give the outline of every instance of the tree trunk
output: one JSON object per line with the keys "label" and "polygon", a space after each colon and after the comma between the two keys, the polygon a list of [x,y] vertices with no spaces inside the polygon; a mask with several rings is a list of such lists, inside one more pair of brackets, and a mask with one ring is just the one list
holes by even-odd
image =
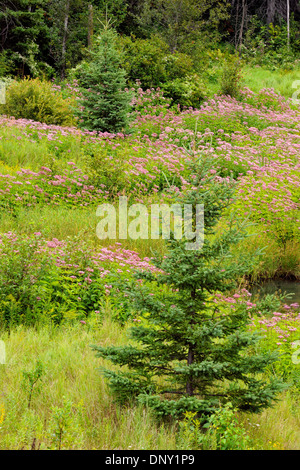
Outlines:
{"label": "tree trunk", "polygon": [[239,32],[238,43],[239,47],[239,51],[241,54],[241,50],[243,38],[243,32],[245,23],[246,13],[247,6],[245,0],[242,0],[242,15],[240,28]]}
{"label": "tree trunk", "polygon": [[267,24],[274,23],[275,18],[276,6],[276,0],[268,0],[267,5]]}
{"label": "tree trunk", "polygon": [[[194,362],[194,353],[192,345],[190,345],[189,348],[188,353],[187,364],[190,365]],[[193,396],[193,393],[194,389],[193,384],[191,380],[188,380],[186,386],[186,392],[188,396]]]}
{"label": "tree trunk", "polygon": [[63,29],[62,48],[62,58],[61,73],[61,77],[62,81],[65,77],[66,65],[66,46],[68,31],[69,14],[70,6],[70,0],[66,0],[65,8],[64,25]]}
{"label": "tree trunk", "polygon": [[[192,344],[189,344],[188,354],[187,359],[187,365],[189,366],[193,364],[194,360],[194,348]],[[186,392],[188,396],[193,396],[194,388],[193,382],[192,380],[188,380],[186,384]],[[191,293],[191,297],[194,301],[196,296],[196,291],[192,289]],[[191,326],[192,324],[193,326],[195,322],[193,318],[195,314],[195,312],[192,312]]]}
{"label": "tree trunk", "polygon": [[290,0],[287,0],[287,46],[289,50],[290,44]]}

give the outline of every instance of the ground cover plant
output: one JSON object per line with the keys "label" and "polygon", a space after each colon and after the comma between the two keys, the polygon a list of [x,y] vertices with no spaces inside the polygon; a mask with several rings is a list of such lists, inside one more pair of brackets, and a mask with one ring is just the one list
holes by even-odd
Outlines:
{"label": "ground cover plant", "polygon": [[[198,109],[177,107],[158,89],[144,89],[138,84],[130,90],[133,94],[130,132],[101,132],[40,122],[29,119],[1,116],[0,137],[0,313],[1,339],[5,341],[7,364],[1,364],[0,427],[0,448],[86,448],[154,449],[183,448],[278,448],[299,449],[299,437],[296,431],[299,421],[299,364],[297,360],[297,342],[300,338],[298,303],[275,295],[264,301],[251,295],[251,282],[279,276],[299,278],[300,239],[299,206],[299,107],[272,89],[251,90],[243,87],[239,99],[216,95],[204,101]],[[154,264],[153,249],[165,256],[167,247],[163,240],[131,239],[99,240],[96,230],[99,219],[95,211],[102,202],[117,203],[119,195],[127,195],[130,203],[171,203],[180,194],[193,190],[187,155],[197,146],[200,156],[214,162],[209,169],[209,175],[217,183],[234,181],[236,187],[232,202],[216,227],[218,234],[227,229],[230,218],[248,220],[247,236],[232,249],[232,259],[237,260],[246,254],[251,262],[255,253],[260,252],[238,280],[238,285],[224,293],[217,290],[211,294],[210,304],[224,313],[238,314],[240,307],[249,319],[249,332],[260,333],[260,341],[252,346],[252,354],[279,353],[277,361],[262,373],[262,380],[283,379],[290,387],[273,407],[253,416],[237,410],[235,404],[211,416],[205,439],[198,416],[187,414],[182,420],[158,425],[148,410],[134,404],[123,409],[115,403],[102,376],[97,374],[99,364],[108,368],[107,361],[97,359],[90,345],[95,344],[104,349],[110,344],[123,347],[128,344],[128,328],[142,325],[141,317],[124,289],[125,283],[134,282],[135,268],[142,269],[145,276],[157,276],[159,270]],[[76,82],[65,89],[77,96],[81,93]],[[153,286],[155,296],[163,295],[160,288]],[[144,429],[140,436],[132,429]],[[235,433],[233,423],[238,423]]]}

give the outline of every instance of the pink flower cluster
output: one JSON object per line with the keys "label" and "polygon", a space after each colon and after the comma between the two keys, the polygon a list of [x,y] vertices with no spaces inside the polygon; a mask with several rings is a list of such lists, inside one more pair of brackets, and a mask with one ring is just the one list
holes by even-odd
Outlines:
{"label": "pink flower cluster", "polygon": [[297,303],[287,305],[282,306],[282,312],[273,312],[271,316],[267,318],[255,319],[252,323],[252,327],[255,325],[256,329],[259,324],[260,330],[266,338],[270,334],[275,335],[276,339],[276,343],[279,347],[284,343],[292,341],[299,338],[300,328],[300,319],[299,304]]}
{"label": "pink flower cluster", "polygon": [[235,309],[242,307],[246,308],[249,314],[250,328],[260,332],[266,337],[271,334],[275,339],[277,346],[279,346],[283,343],[299,338],[300,330],[300,311],[298,303],[284,304],[281,308],[281,312],[274,311],[263,315],[262,312],[258,311],[257,304],[251,301],[252,294],[246,289],[242,289],[231,296],[227,297],[222,294],[216,294],[212,302],[213,304],[218,305],[221,312],[223,306],[226,312],[228,308],[236,310]]}
{"label": "pink flower cluster", "polygon": [[47,256],[48,259],[52,259],[56,266],[73,272],[72,279],[82,278],[85,274],[85,279],[88,283],[92,282],[91,275],[98,273],[102,279],[113,271],[120,274],[124,272],[131,273],[134,269],[144,270],[148,270],[152,272],[157,272],[157,268],[151,264],[151,258],[146,257],[141,258],[136,251],[126,249],[122,247],[121,243],[117,243],[113,246],[103,247],[97,250],[80,243],[53,238],[49,241],[43,236],[41,232],[35,232],[33,238],[20,236],[13,232],[8,232],[0,235],[0,256],[6,256],[6,243],[16,247],[16,252],[18,249],[18,243],[25,240],[29,244],[36,247],[36,253],[37,257]]}
{"label": "pink flower cluster", "polygon": [[2,204],[33,206],[39,203],[51,205],[51,204],[58,205],[64,204],[70,205],[87,206],[101,201],[105,196],[103,189],[98,189],[88,183],[88,178],[74,163],[70,162],[71,169],[63,171],[63,174],[56,175],[50,168],[42,167],[38,172],[34,172],[28,169],[22,169],[17,172],[17,176],[6,174],[0,174],[0,194],[3,197]]}

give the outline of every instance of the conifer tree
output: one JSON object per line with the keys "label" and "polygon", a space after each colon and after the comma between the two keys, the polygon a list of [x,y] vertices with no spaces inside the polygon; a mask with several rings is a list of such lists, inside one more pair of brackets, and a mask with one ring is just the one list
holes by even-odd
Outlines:
{"label": "conifer tree", "polygon": [[126,132],[128,131],[131,94],[125,90],[126,86],[125,72],[120,65],[120,55],[115,45],[117,36],[115,31],[107,23],[95,44],[95,48],[91,52],[92,59],[83,73],[81,80],[84,85],[82,92],[81,109],[78,115],[82,127],[89,130],[95,130],[103,132]]}
{"label": "conifer tree", "polygon": [[162,272],[150,273],[145,271],[136,273],[138,281],[127,287],[126,295],[131,295],[138,321],[129,330],[130,345],[122,346],[94,346],[97,356],[109,360],[115,365],[114,370],[104,368],[103,372],[117,398],[122,401],[132,397],[154,409],[159,416],[181,417],[185,411],[193,411],[204,418],[229,401],[238,409],[256,413],[266,407],[270,406],[284,386],[280,382],[272,379],[264,381],[261,377],[267,366],[275,360],[275,354],[255,354],[254,349],[257,337],[248,330],[249,314],[246,308],[221,310],[212,300],[213,294],[230,292],[235,288],[237,279],[246,272],[252,262],[246,255],[237,262],[231,255],[231,248],[245,236],[245,223],[236,221],[229,221],[226,229],[220,232],[220,221],[224,221],[224,213],[232,201],[234,194],[234,183],[210,172],[216,165],[204,157],[191,160],[190,189],[180,196],[180,204],[204,204],[204,242],[202,248],[197,250],[186,250],[186,238],[179,239],[171,238],[168,242],[168,251],[165,257],[155,256],[154,263]]}

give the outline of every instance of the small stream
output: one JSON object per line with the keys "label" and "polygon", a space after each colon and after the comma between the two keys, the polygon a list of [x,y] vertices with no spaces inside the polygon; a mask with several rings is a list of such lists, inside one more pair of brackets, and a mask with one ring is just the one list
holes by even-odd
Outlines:
{"label": "small stream", "polygon": [[265,282],[260,285],[255,285],[248,289],[253,295],[258,294],[259,296],[263,296],[267,294],[273,294],[277,291],[278,292],[279,290],[281,294],[285,293],[289,294],[293,294],[289,298],[285,299],[285,304],[296,303],[300,303],[300,281],[279,279],[277,280],[270,280]]}

